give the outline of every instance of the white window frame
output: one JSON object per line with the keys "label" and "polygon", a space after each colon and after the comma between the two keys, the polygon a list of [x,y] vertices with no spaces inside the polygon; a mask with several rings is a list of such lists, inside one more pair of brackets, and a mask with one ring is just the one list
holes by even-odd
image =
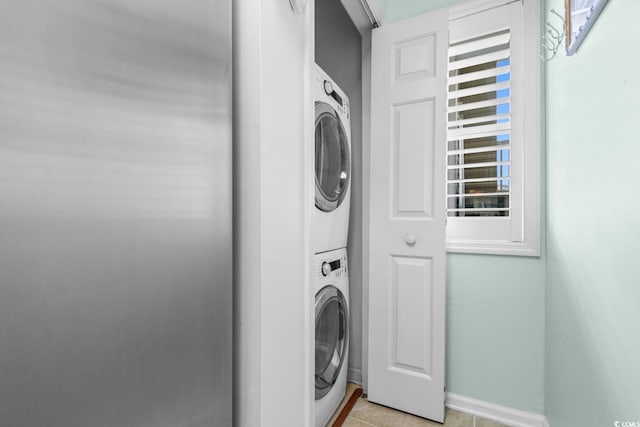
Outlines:
{"label": "white window frame", "polygon": [[[472,0],[450,8],[450,22],[468,16],[516,2],[522,5],[521,21],[522,25],[522,66],[518,67],[523,72],[511,74],[512,97],[521,97],[513,101],[513,105],[522,109],[522,115],[512,123],[512,160],[517,168],[514,173],[513,163],[511,183],[513,189],[510,200],[511,212],[509,217],[447,217],[447,251],[461,253],[531,256],[540,256],[541,184],[541,88],[541,63],[539,55],[540,43],[540,2],[533,0]],[[519,48],[511,44],[512,51]]]}

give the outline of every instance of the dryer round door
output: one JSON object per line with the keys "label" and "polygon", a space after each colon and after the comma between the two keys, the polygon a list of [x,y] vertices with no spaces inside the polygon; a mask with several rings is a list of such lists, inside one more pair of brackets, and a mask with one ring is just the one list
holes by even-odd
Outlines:
{"label": "dryer round door", "polygon": [[337,208],[345,198],[350,178],[350,154],[348,138],[343,124],[338,114],[329,104],[322,102],[315,102],[315,180],[316,184],[315,199],[316,206],[322,211],[329,212]]}
{"label": "dryer round door", "polygon": [[316,316],[315,325],[315,400],[321,399],[329,392],[335,383],[340,373],[347,354],[349,322],[347,301],[340,290],[333,286],[326,286],[316,294],[315,309]]}

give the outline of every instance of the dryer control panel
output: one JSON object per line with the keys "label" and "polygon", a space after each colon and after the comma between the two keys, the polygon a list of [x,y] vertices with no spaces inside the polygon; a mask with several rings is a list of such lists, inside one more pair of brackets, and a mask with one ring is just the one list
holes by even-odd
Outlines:
{"label": "dryer control panel", "polygon": [[332,98],[337,104],[337,108],[340,112],[342,114],[346,115],[349,120],[350,117],[350,111],[348,102],[348,98],[342,96],[338,91],[334,89],[333,84],[328,80],[324,80],[323,86],[326,94]]}
{"label": "dryer control panel", "polygon": [[328,257],[317,262],[317,276],[321,278],[329,278],[327,277],[338,278],[347,275],[347,259],[346,254],[336,257]]}
{"label": "dryer control panel", "polygon": [[331,98],[335,101],[334,108],[339,111],[340,114],[346,115],[347,119],[350,119],[350,110],[349,101],[347,97],[332,81],[325,78],[323,78],[327,76],[317,76],[316,80],[316,84],[319,84],[326,95]]}

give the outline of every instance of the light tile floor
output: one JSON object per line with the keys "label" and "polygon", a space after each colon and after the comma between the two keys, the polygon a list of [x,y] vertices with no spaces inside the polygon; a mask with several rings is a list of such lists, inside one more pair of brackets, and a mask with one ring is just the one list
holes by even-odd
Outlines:
{"label": "light tile floor", "polygon": [[343,425],[343,427],[452,427],[508,427],[503,424],[497,422],[476,417],[472,415],[447,408],[446,411],[445,423],[442,424],[418,417],[383,406],[372,403],[361,397],[357,401]]}

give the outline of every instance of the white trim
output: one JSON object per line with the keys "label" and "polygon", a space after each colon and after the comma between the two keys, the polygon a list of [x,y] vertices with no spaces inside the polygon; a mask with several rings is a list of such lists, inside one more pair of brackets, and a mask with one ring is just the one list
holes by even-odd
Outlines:
{"label": "white trim", "polygon": [[545,89],[542,80],[542,61],[540,61],[540,38],[541,6],[539,2],[527,0],[524,4],[524,29],[525,33],[524,48],[525,55],[524,59],[528,82],[538,82],[538,84],[525,84],[525,113],[524,132],[526,139],[524,146],[524,169],[523,178],[525,190],[523,204],[525,208],[523,226],[523,243],[535,253],[530,255],[540,256],[541,215],[542,203],[541,191],[542,181],[541,161],[542,153],[542,97],[541,92]]}
{"label": "white trim", "polygon": [[362,375],[362,369],[349,366],[348,368],[347,379],[348,382],[360,385],[362,385],[363,376]]}
{"label": "white trim", "polygon": [[378,25],[378,26],[382,26],[384,23],[384,14],[377,1],[375,0],[359,0],[362,2],[366,3],[370,11],[373,15],[374,20],[375,20]]}
{"label": "white trim", "polygon": [[447,240],[446,247],[447,252],[452,253],[488,254],[495,255],[528,256],[535,257],[540,255],[539,250],[524,242],[493,241],[473,240]]}
{"label": "white trim", "polygon": [[315,279],[315,256],[313,248],[313,217],[315,209],[315,138],[313,130],[315,126],[315,88],[315,0],[309,0],[303,22],[306,41],[304,49],[304,71],[305,75],[304,90],[304,130],[303,169],[304,173],[303,196],[305,207],[303,214],[303,248],[307,255],[304,259],[304,298],[306,305],[303,310],[305,351],[302,355],[307,376],[303,391],[305,406],[303,411],[304,419],[309,426],[315,422],[315,384],[314,380],[315,358],[315,293],[313,286]]}
{"label": "white trim", "polygon": [[339,0],[353,23],[360,33],[361,35],[371,31],[372,27],[372,23],[363,6],[359,1],[347,0]]}
{"label": "white trim", "polygon": [[[314,317],[312,283],[311,215],[313,211],[313,73],[314,0],[309,0],[303,15],[296,15],[287,2],[264,2],[260,0],[233,0],[233,48],[234,246],[234,426],[249,427],[264,425],[311,426],[314,420],[313,347]],[[274,186],[286,188],[288,196],[282,200],[269,197],[268,190]],[[292,120],[288,126],[282,127],[277,120],[283,114]],[[287,226],[294,227],[299,233],[287,233]],[[282,325],[288,323],[287,334],[282,334]],[[283,358],[281,354],[295,354],[296,358]],[[282,422],[282,413],[287,413],[286,424]],[[284,49],[288,55],[279,55]]]}
{"label": "white trim", "polygon": [[362,322],[362,386],[365,394],[368,390],[368,360],[369,348],[368,344],[369,326],[368,310],[369,302],[369,266],[370,244],[369,238],[370,234],[370,194],[371,190],[370,181],[370,167],[371,115],[371,65],[372,31],[362,35],[362,162],[362,262]]}
{"label": "white trim", "polygon": [[468,0],[456,5],[449,7],[449,17],[450,21],[458,19],[481,12],[521,0]]}
{"label": "white trim", "polygon": [[492,403],[452,393],[447,393],[445,403],[448,408],[483,418],[496,421],[514,427],[549,427],[548,421],[544,415],[529,412],[507,407]]}

